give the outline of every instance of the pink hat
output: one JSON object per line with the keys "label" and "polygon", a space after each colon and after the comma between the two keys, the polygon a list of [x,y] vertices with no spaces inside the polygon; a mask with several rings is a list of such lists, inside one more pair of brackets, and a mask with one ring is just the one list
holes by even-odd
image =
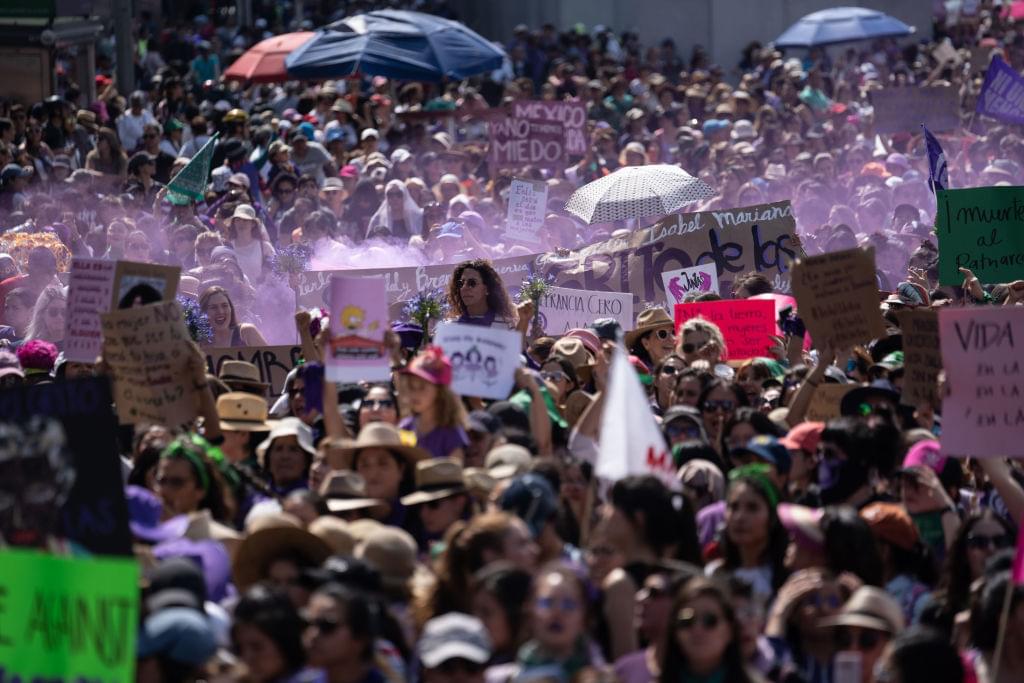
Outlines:
{"label": "pink hat", "polygon": [[17,357],[26,374],[49,373],[54,367],[58,354],[57,348],[53,343],[38,339],[34,339],[25,343],[17,349]]}
{"label": "pink hat", "polygon": [[779,521],[790,534],[795,542],[801,546],[810,549],[824,549],[825,543],[825,536],[820,524],[824,513],[823,509],[788,503],[780,503],[777,507]]}
{"label": "pink hat", "polygon": [[340,171],[339,176],[343,178],[353,178],[358,177],[358,169],[353,165],[349,164],[342,167]]}
{"label": "pink hat", "polygon": [[908,451],[904,459],[903,464],[904,469],[921,465],[925,465],[937,473],[941,473],[945,465],[947,458],[940,453],[940,443],[935,440],[924,440],[913,445]]}
{"label": "pink hat", "polygon": [[813,455],[817,450],[821,435],[825,428],[825,422],[802,422],[792,427],[787,434],[780,441],[788,450],[801,450]]}
{"label": "pink hat", "polygon": [[601,343],[599,338],[592,330],[576,328],[568,331],[563,335],[566,337],[574,337],[580,340],[585,348],[589,352],[594,356],[601,352]]}
{"label": "pink hat", "polygon": [[452,366],[450,361],[444,354],[442,349],[435,345],[429,345],[409,362],[402,372],[406,374],[414,375],[432,384],[448,387],[452,380]]}

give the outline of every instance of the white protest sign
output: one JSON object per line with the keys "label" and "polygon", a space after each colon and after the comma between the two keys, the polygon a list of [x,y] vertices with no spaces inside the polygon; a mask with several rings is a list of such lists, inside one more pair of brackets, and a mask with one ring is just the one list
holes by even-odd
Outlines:
{"label": "white protest sign", "polygon": [[533,244],[539,244],[540,240],[537,233],[544,223],[546,212],[548,186],[542,181],[537,181],[518,179],[513,179],[509,190],[506,235],[512,239]]}
{"label": "white protest sign", "polygon": [[514,373],[520,362],[522,338],[518,331],[454,323],[446,323],[437,326],[434,337],[434,343],[440,346],[452,364],[453,371],[452,390],[461,395],[500,400],[508,398],[515,384]]}
{"label": "white protest sign", "polygon": [[631,329],[633,325],[633,293],[603,292],[567,288],[551,287],[546,295],[541,298],[539,308],[541,324],[546,333],[558,336],[573,328],[585,328],[598,318],[613,318],[625,329]]}
{"label": "white protest sign", "polygon": [[100,315],[109,311],[115,272],[116,261],[74,257],[72,261],[70,270],[64,353],[67,361],[94,363],[101,352],[103,338]]}
{"label": "white protest sign", "polygon": [[716,267],[713,263],[662,272],[662,277],[664,286],[666,301],[672,304],[683,303],[687,294],[693,293],[702,294],[709,293],[720,294]]}

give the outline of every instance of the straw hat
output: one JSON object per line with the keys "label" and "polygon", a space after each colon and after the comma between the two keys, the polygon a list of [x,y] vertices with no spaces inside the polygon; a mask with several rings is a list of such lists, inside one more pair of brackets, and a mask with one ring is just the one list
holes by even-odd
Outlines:
{"label": "straw hat", "polygon": [[263,432],[270,431],[276,423],[268,422],[268,409],[266,401],[254,394],[242,392],[230,392],[220,396],[217,400],[216,406],[221,429],[230,431]]}
{"label": "straw hat", "polygon": [[309,524],[308,531],[322,540],[330,547],[333,555],[350,556],[354,553],[355,539],[349,530],[346,522],[339,518],[328,515],[323,515]]}
{"label": "straw hat", "polygon": [[381,574],[382,583],[385,588],[398,589],[406,588],[416,569],[417,545],[413,537],[408,532],[396,527],[384,526],[370,535],[357,546],[355,555],[357,559],[362,559],[377,570]]}
{"label": "straw hat", "polygon": [[265,440],[258,445],[256,449],[257,456],[261,467],[266,467],[265,459],[267,452],[274,440],[290,436],[295,436],[300,448],[313,458],[316,454],[313,444],[312,429],[296,417],[286,417],[273,425]]}
{"label": "straw hat", "polygon": [[662,328],[669,328],[674,330],[675,325],[673,320],[663,308],[659,307],[655,307],[642,311],[637,317],[636,327],[632,330],[626,333],[624,339],[626,348],[632,348],[638,339],[646,333]]}
{"label": "straw hat", "polygon": [[241,543],[234,559],[232,571],[237,588],[241,593],[264,578],[269,564],[274,559],[284,556],[298,556],[309,566],[317,566],[331,555],[331,548],[325,541],[304,529],[298,519],[285,513],[262,515],[252,526],[252,531]]}
{"label": "straw hat", "polygon": [[260,388],[264,391],[269,387],[268,383],[262,381],[258,368],[253,364],[246,361],[236,360],[227,360],[222,363],[217,377],[234,390],[247,387]]}
{"label": "straw hat", "polygon": [[862,586],[855,591],[837,615],[818,621],[820,627],[841,626],[852,626],[875,629],[895,635],[903,629],[905,624],[902,610],[898,603],[886,592],[878,588],[870,586]]}
{"label": "straw hat", "polygon": [[384,505],[385,501],[367,496],[365,489],[365,482],[362,476],[350,470],[335,471],[328,475],[321,485],[319,493],[325,500],[329,510],[334,513],[338,513],[370,508]]}
{"label": "straw hat", "polygon": [[360,431],[356,439],[342,441],[342,447],[336,451],[339,458],[343,460],[344,466],[340,469],[351,469],[352,459],[358,451],[368,448],[382,448],[390,451],[404,458],[411,464],[430,457],[428,452],[420,448],[405,444],[397,427],[388,423],[380,422],[373,422],[365,425]]}
{"label": "straw hat", "polygon": [[526,472],[533,460],[531,453],[525,447],[511,443],[505,443],[490,450],[485,456],[485,469],[487,474],[496,480],[508,479]]}
{"label": "straw hat", "polygon": [[586,383],[592,374],[592,369],[595,363],[594,359],[588,351],[584,342],[576,337],[562,337],[556,341],[551,350],[549,358],[554,357],[563,358],[571,363],[576,370],[581,382]]}
{"label": "straw hat", "polygon": [[412,506],[443,499],[466,491],[463,468],[459,462],[452,458],[438,458],[420,461],[416,465],[415,479],[416,483],[416,491],[399,499],[403,505]]}

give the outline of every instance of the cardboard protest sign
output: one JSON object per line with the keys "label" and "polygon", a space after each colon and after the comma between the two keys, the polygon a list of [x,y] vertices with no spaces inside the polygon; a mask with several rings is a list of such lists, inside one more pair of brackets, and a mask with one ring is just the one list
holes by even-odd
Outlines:
{"label": "cardboard protest sign", "polygon": [[543,225],[547,211],[548,185],[544,182],[516,178],[512,181],[509,192],[505,235],[514,240],[534,244],[540,244],[540,239],[537,233]]}
{"label": "cardboard protest sign", "polygon": [[570,329],[586,327],[599,318],[614,318],[625,329],[631,329],[633,325],[633,298],[632,294],[613,292],[597,292],[557,287],[551,287],[546,295],[540,299],[539,312],[542,327],[546,333],[553,335],[561,335]]}
{"label": "cardboard protest sign", "polygon": [[260,374],[260,381],[270,385],[270,395],[279,395],[283,390],[287,374],[302,361],[302,351],[300,346],[267,346],[265,347],[234,347],[205,349],[207,367],[210,374],[218,375],[224,360],[240,360],[249,362],[256,366]]}
{"label": "cardboard protest sign", "polygon": [[139,564],[133,559],[63,557],[30,550],[0,549],[0,613],[3,617],[0,633],[0,681],[135,681],[136,642],[139,618]]}
{"label": "cardboard protest sign", "polygon": [[674,308],[676,332],[688,320],[700,316],[717,325],[721,330],[727,348],[723,356],[725,360],[741,360],[754,357],[766,356],[768,351],[774,343],[772,337],[775,332],[775,306],[772,301],[762,300],[741,299],[677,304]]}
{"label": "cardboard protest sign", "polygon": [[197,400],[188,369],[191,339],[185,325],[180,306],[174,300],[116,311],[101,316],[105,342],[105,358],[114,373],[115,399],[121,423],[148,423],[175,426],[191,421],[197,414]]}
{"label": "cardboard protest sign", "polygon": [[840,407],[843,397],[858,385],[852,384],[823,383],[815,387],[810,404],[805,415],[805,421],[811,421],[826,422],[841,415]]}
{"label": "cardboard protest sign", "polygon": [[969,189],[941,190],[937,192],[937,230],[939,253],[939,282],[944,285],[959,285],[964,281],[959,267],[970,268],[982,284],[1003,283],[1024,278],[1024,187],[983,187]]}
{"label": "cardboard protest sign", "polygon": [[880,314],[873,248],[865,250],[857,248],[808,257],[797,262],[793,268],[793,291],[799,305],[800,314],[818,348],[830,347],[834,349],[848,348],[886,335],[886,327]]}
{"label": "cardboard protest sign", "polygon": [[100,315],[110,310],[116,263],[108,260],[76,257],[72,259],[69,279],[69,289],[67,305],[65,340],[63,351],[67,361],[94,363],[102,350],[102,330],[100,322]]}
{"label": "cardboard protest sign", "polygon": [[1024,79],[997,55],[991,58],[976,105],[976,112],[1013,124],[1024,125],[1024,108],[1021,103],[1024,102]]}
{"label": "cardboard protest sign", "polygon": [[522,342],[521,336],[517,331],[454,323],[446,323],[437,326],[433,342],[442,348],[445,354],[451,360],[453,371],[452,390],[460,395],[490,399],[502,400],[508,398],[515,384],[514,373],[519,364]]}
{"label": "cardboard protest sign", "polygon": [[712,264],[704,264],[696,266],[663,272],[662,278],[667,301],[672,304],[683,303],[686,296],[691,293],[698,294],[712,293],[719,294],[719,288],[716,267]]}
{"label": "cardboard protest sign", "polygon": [[948,392],[942,403],[943,426],[941,442],[943,454],[958,456],[991,457],[1024,456],[1024,324],[1024,307],[1016,306],[948,308],[939,312],[939,336]]}
{"label": "cardboard protest sign", "polygon": [[875,128],[878,133],[889,134],[898,132],[919,131],[922,123],[935,132],[955,129],[960,125],[959,112],[959,98],[957,90],[951,84],[942,86],[912,86],[889,88],[871,91],[871,101],[875,111]]}
{"label": "cardboard protest sign", "polygon": [[541,168],[560,169],[566,165],[566,154],[564,129],[561,123],[514,117],[497,117],[489,119],[489,134],[490,146],[488,161],[492,170],[507,168],[517,168],[529,165]]}
{"label": "cardboard protest sign", "polygon": [[942,356],[939,345],[939,333],[937,312],[930,309],[915,309],[897,312],[897,317],[902,334],[904,358],[904,372],[901,395],[901,403],[912,406],[924,403],[939,407],[938,384],[939,373],[942,369]]}
{"label": "cardboard protest sign", "polygon": [[562,125],[565,136],[565,145],[566,153],[570,155],[585,155],[589,146],[589,142],[586,131],[587,116],[586,111],[586,105],[580,101],[570,101],[515,100],[511,106],[512,117],[551,122],[556,122]]}
{"label": "cardboard protest sign", "polygon": [[384,381],[390,380],[390,362],[383,343],[385,334],[389,329],[385,284],[384,279],[379,277],[371,278],[336,276],[331,281],[330,345],[326,355],[326,379],[337,382]]}
{"label": "cardboard protest sign", "polygon": [[108,310],[115,310],[129,307],[140,296],[143,303],[150,303],[154,293],[162,301],[171,301],[175,298],[180,278],[180,267],[125,261],[117,261],[111,293],[111,302]]}
{"label": "cardboard protest sign", "polygon": [[[13,487],[12,494],[17,495],[31,484],[40,485],[40,491],[52,486],[56,474],[67,485],[64,477],[73,476],[70,490],[58,513],[57,534],[78,543],[93,554],[132,556],[132,539],[129,528],[117,439],[117,421],[113,413],[110,385],[106,378],[89,378],[13,388],[0,392],[0,422],[24,432],[34,416],[51,417],[59,421],[64,432],[66,449],[61,451],[67,461],[56,465],[57,471],[46,468],[33,469],[31,482],[18,481],[21,477],[3,469],[13,461],[0,464],[0,496],[7,492],[4,487]],[[37,438],[27,436],[19,442],[26,444],[38,443]],[[40,531],[44,522],[23,522]],[[43,508],[48,514],[52,506]],[[0,606],[4,600],[0,593]]]}

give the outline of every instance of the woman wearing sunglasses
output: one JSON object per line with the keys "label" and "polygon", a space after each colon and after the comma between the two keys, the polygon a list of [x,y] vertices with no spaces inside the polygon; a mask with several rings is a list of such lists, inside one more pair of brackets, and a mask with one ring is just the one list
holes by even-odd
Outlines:
{"label": "woman wearing sunglasses", "polygon": [[727,453],[723,440],[725,433],[725,425],[732,420],[738,408],[747,406],[747,397],[737,386],[716,378],[706,385],[700,395],[697,405],[703,416],[705,430],[709,442],[723,458]]}
{"label": "woman wearing sunglasses", "polygon": [[511,329],[516,326],[517,316],[504,285],[489,261],[481,259],[459,263],[455,268],[448,289],[448,299],[454,322],[479,326]]}
{"label": "woman wearing sunglasses", "polygon": [[306,625],[303,635],[309,665],[323,670],[325,683],[380,683],[386,679],[375,663],[375,643],[378,633],[378,618],[374,617],[377,609],[367,596],[337,583],[324,586],[312,595],[304,615]]}
{"label": "woman wearing sunglasses", "polygon": [[686,367],[686,361],[679,355],[674,352],[665,356],[655,365],[653,370],[654,392],[653,398],[659,414],[664,414],[673,404],[673,394],[677,379]]}
{"label": "woman wearing sunglasses", "polygon": [[705,360],[716,375],[732,379],[733,370],[721,362],[726,356],[727,350],[722,333],[719,327],[710,321],[697,317],[686,321],[680,329],[680,335],[679,348],[686,363],[691,366],[697,360]]}
{"label": "woman wearing sunglasses", "polygon": [[624,343],[629,352],[641,359],[648,368],[654,367],[675,350],[676,338],[674,333],[675,323],[666,311],[661,306],[645,310],[638,314],[635,328],[625,334]]}
{"label": "woman wearing sunglasses", "polygon": [[394,425],[398,423],[397,401],[394,391],[390,385],[382,384],[371,385],[364,398],[359,401],[358,414],[358,427],[360,431],[366,424],[374,422],[383,422]]}
{"label": "woman wearing sunglasses", "polygon": [[756,683],[763,680],[745,666],[740,644],[740,627],[725,587],[714,581],[703,578],[697,578],[688,582],[677,595],[670,613],[670,630],[658,680],[662,683],[687,683],[691,681],[721,681],[725,683]]}

